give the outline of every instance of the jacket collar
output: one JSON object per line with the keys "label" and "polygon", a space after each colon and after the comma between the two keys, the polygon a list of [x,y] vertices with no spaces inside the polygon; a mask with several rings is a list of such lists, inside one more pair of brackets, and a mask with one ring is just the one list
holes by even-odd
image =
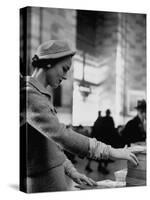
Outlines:
{"label": "jacket collar", "polygon": [[36,79],[30,76],[27,76],[26,79],[27,83],[29,83],[30,84],[42,93],[47,95],[51,97],[51,93]]}

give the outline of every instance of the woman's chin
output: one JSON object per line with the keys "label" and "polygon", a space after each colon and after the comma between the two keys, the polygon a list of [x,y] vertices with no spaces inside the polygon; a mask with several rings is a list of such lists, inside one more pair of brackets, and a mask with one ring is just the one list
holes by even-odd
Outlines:
{"label": "woman's chin", "polygon": [[53,87],[55,90],[58,86],[59,88],[60,83],[59,84],[55,84]]}
{"label": "woman's chin", "polygon": [[59,82],[51,84],[50,86],[55,89],[56,88],[60,85],[61,85],[61,82],[63,81],[59,81]]}

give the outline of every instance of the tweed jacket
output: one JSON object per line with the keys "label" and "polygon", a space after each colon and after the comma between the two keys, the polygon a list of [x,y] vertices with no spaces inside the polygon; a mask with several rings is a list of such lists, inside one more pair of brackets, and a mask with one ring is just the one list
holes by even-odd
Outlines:
{"label": "tweed jacket", "polygon": [[71,129],[66,128],[64,124],[60,123],[57,117],[55,108],[52,103],[51,93],[39,83],[35,78],[27,76],[23,82],[22,80],[20,94],[21,99],[20,110],[21,115],[20,122],[22,131],[25,126],[28,130],[26,131],[27,135],[26,138],[27,154],[28,152],[27,159],[27,175],[33,175],[42,171],[44,171],[61,164],[64,162],[65,158],[64,154],[61,149],[63,149],[82,156],[87,156],[89,149],[89,138],[84,136],[77,133]]}

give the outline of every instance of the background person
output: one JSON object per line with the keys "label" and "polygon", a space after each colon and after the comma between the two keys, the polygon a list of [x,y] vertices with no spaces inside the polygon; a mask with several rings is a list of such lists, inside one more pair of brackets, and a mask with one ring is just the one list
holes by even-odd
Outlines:
{"label": "background person", "polygon": [[[93,138],[97,138],[95,139],[99,140],[99,136],[101,133],[100,126],[101,128],[102,121],[102,117],[100,109],[98,112],[98,116],[96,120],[93,125],[91,132],[91,137]],[[91,161],[93,160],[89,159],[88,160],[87,164],[85,168],[88,172],[92,172],[93,171],[91,167]]]}
{"label": "background person", "polygon": [[137,111],[137,115],[132,119],[128,121],[124,128],[122,132],[122,138],[125,145],[126,143],[129,147],[131,143],[133,143],[143,141],[147,140],[146,139],[146,102],[143,98],[143,100],[139,100],[137,103],[137,106],[135,108]]}

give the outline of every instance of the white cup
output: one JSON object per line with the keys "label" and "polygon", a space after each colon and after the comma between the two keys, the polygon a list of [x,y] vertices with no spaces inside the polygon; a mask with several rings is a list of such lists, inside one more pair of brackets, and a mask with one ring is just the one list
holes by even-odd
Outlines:
{"label": "white cup", "polygon": [[127,169],[126,168],[115,172],[114,171],[115,180],[118,182],[126,183]]}

